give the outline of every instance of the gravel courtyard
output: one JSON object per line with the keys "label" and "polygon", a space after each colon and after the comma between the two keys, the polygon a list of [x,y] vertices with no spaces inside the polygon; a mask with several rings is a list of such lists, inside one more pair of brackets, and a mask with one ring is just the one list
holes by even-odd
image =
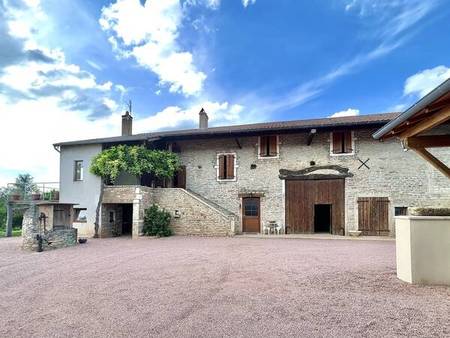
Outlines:
{"label": "gravel courtyard", "polygon": [[411,286],[397,280],[395,274],[395,243],[391,241],[371,241],[292,239],[218,238],[173,237],[162,239],[141,239],[133,241],[128,238],[89,240],[87,244],[76,247],[41,253],[26,253],[19,249],[20,238],[0,239],[0,337],[7,337],[76,337],[123,337],[128,336],[203,337],[348,336],[450,336],[450,288]]}

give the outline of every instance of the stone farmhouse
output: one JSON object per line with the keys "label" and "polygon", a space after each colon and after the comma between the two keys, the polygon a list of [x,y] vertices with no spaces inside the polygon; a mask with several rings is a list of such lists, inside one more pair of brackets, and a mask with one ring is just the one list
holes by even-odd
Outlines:
{"label": "stone farmhouse", "polygon": [[122,136],[58,143],[53,146],[60,152],[60,203],[76,203],[75,224],[80,235],[93,236],[95,215],[101,188],[101,180],[89,172],[90,160],[103,149],[117,144],[140,145],[154,149],[164,149],[178,153],[183,166],[172,180],[160,181],[148,174],[141,177],[120,176],[116,184],[105,187],[101,207],[100,237],[129,234],[137,238],[142,232],[144,210],[155,203],[172,213],[172,226],[176,234],[215,235],[231,235],[245,233],[265,233],[269,224],[276,225],[286,234],[308,233],[328,233],[338,235],[348,235],[360,231],[363,235],[394,236],[394,215],[407,215],[410,207],[442,206],[449,205],[450,195],[443,175],[424,162],[413,152],[405,151],[397,141],[390,139],[381,142],[371,138],[374,132],[396,117],[397,113],[265,123],[219,127],[208,127],[208,114],[203,109],[199,114],[199,127],[195,129],[136,134],[132,134],[132,116],[127,112],[122,118]]}

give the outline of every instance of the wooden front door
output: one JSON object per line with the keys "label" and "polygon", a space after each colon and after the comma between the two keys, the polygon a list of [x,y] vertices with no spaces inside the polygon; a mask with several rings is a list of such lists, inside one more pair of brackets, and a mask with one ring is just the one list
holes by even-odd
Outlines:
{"label": "wooden front door", "polygon": [[285,199],[286,203],[285,216],[287,233],[314,233],[315,216],[316,208],[320,211],[317,205],[328,205],[330,208],[323,211],[331,213],[330,226],[330,233],[335,234],[344,235],[345,212],[345,183],[344,179],[324,179],[322,180],[286,180],[286,191]]}
{"label": "wooden front door", "polygon": [[242,198],[242,210],[243,228],[243,232],[247,232],[260,233],[260,198]]}
{"label": "wooden front door", "polygon": [[358,228],[362,233],[363,235],[367,235],[388,236],[390,231],[389,230],[389,199],[386,197],[360,197],[358,200]]}

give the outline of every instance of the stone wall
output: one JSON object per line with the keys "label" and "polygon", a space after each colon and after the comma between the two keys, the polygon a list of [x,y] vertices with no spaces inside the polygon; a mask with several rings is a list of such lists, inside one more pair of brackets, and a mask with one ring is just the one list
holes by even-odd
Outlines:
{"label": "stone wall", "polygon": [[[306,146],[308,133],[280,135],[279,140],[280,152],[278,158],[258,159],[258,137],[246,137],[238,138],[241,149],[234,138],[210,140],[208,142],[184,141],[177,142],[181,149],[181,161],[186,166],[187,178],[187,188],[212,201],[219,204],[236,215],[241,215],[241,201],[239,195],[248,191],[261,193],[261,223],[276,221],[281,224],[285,224],[285,204],[284,181],[279,178],[279,169],[297,170],[309,167],[312,160],[317,166],[328,165],[339,165],[349,169],[354,176],[345,180],[345,202],[346,232],[357,229],[358,219],[357,197],[388,197],[390,201],[390,225],[393,230],[394,207],[443,206],[450,206],[450,187],[446,182],[445,177],[420,158],[412,151],[405,152],[397,140],[389,140],[383,143],[374,140],[371,135],[377,129],[354,129],[355,150],[353,155],[338,155],[330,154],[330,132],[318,132],[310,146]],[[216,177],[217,153],[236,153],[236,181],[219,182]],[[450,155],[448,150],[441,150],[438,156],[448,160]],[[369,169],[362,165],[359,160],[366,161]],[[243,228],[239,220],[238,233]],[[250,165],[257,165],[254,170]]]}
{"label": "stone wall", "polygon": [[140,186],[110,186],[105,189],[102,207],[102,227],[100,231],[102,237],[109,237],[113,235],[112,229],[112,225],[108,223],[108,212],[112,210],[116,211],[120,210],[120,204],[129,203],[133,203],[133,237],[135,238],[143,234],[143,222],[145,210],[154,204],[169,211],[172,217],[171,222],[171,226],[175,234],[182,235],[226,236],[235,234],[236,216],[220,207],[186,190],[177,188],[152,188]]}

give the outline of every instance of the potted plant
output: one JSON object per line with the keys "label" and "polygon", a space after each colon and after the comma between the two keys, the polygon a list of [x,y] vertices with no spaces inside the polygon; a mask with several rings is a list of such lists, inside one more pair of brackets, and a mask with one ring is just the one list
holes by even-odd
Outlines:
{"label": "potted plant", "polygon": [[55,190],[54,188],[51,192],[51,197],[52,195],[51,199],[56,201],[59,200],[59,191]]}
{"label": "potted plant", "polygon": [[34,201],[40,200],[41,199],[41,195],[40,191],[36,188],[33,188],[31,195],[31,199]]}
{"label": "potted plant", "polygon": [[19,201],[21,198],[21,193],[17,190],[13,190],[10,195],[10,200],[13,201]]}

